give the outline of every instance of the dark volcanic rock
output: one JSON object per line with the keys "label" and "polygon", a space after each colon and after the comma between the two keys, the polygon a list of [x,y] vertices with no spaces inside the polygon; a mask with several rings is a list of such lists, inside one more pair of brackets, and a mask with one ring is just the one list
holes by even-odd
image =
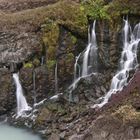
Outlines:
{"label": "dark volcanic rock", "polygon": [[14,89],[14,83],[12,77],[13,76],[9,73],[7,69],[0,69],[0,100],[1,104],[0,109],[0,115],[6,114],[7,113],[11,111],[16,105],[16,97],[14,91],[13,93]]}
{"label": "dark volcanic rock", "polygon": [[[121,33],[122,23],[116,23],[116,26],[113,30],[108,20],[98,20],[96,24],[96,31],[98,46],[98,59],[99,65],[97,74],[92,74],[84,78],[81,78],[77,84],[75,89],[69,95],[69,91],[66,91],[64,95],[60,96],[54,101],[48,99],[51,96],[55,94],[55,67],[58,63],[58,92],[63,92],[68,86],[72,82],[75,57],[86,48],[87,41],[87,19],[82,7],[77,3],[67,0],[61,1],[55,5],[40,7],[57,1],[53,0],[36,0],[24,1],[17,0],[9,1],[0,0],[0,19],[2,19],[0,23],[0,69],[1,78],[0,76],[0,100],[1,104],[0,111],[0,115],[2,115],[9,112],[16,107],[15,87],[10,73],[19,71],[20,79],[26,99],[32,106],[34,102],[38,102],[47,97],[47,100],[37,108],[38,110],[34,114],[36,118],[35,120],[31,118],[21,118],[12,122],[20,126],[26,125],[31,128],[41,133],[46,138],[50,138],[50,140],[58,140],[62,139],[77,140],[122,140],[135,139],[140,137],[140,111],[139,113],[140,105],[139,101],[140,93],[140,73],[139,71],[134,75],[133,80],[129,82],[128,86],[124,88],[121,92],[111,97],[108,104],[100,110],[91,109],[90,106],[99,101],[97,99],[105,94],[109,89],[111,79],[115,72],[118,65],[118,61],[120,57],[122,48],[120,38],[122,38]],[[138,22],[138,18],[133,19],[132,16],[130,21],[134,24]],[[43,58],[44,63],[41,63],[41,58]],[[139,4],[138,0],[135,0],[136,4]],[[106,0],[107,4],[111,0]],[[133,0],[128,0],[129,4]],[[125,5],[124,0],[121,4]],[[5,67],[11,70],[5,70]],[[82,60],[78,62],[82,64]]]}
{"label": "dark volcanic rock", "polygon": [[76,84],[75,88],[73,90],[71,86],[69,88],[66,92],[66,96],[67,96],[71,97],[67,99],[71,100],[69,101],[80,102],[86,100],[86,101],[90,101],[94,103],[97,102],[97,99],[104,95],[109,89],[110,85],[110,80],[111,78],[110,71],[108,72],[106,72],[106,74],[99,73],[93,74],[90,75],[84,78],[84,77],[79,80],[78,81]]}
{"label": "dark volcanic rock", "polygon": [[[41,66],[34,69],[35,68],[22,68],[20,72],[20,79],[25,92],[25,94],[29,103],[33,104],[35,102],[33,101],[38,102],[42,100],[48,96],[47,89],[47,77],[46,68],[45,66]],[[34,77],[35,76],[33,79],[33,73],[34,75],[35,73]],[[34,80],[36,81],[33,81]]]}
{"label": "dark volcanic rock", "polygon": [[0,35],[0,64],[3,65],[10,65],[10,63],[16,63],[23,62],[27,60],[31,57],[36,54],[38,54],[42,51],[41,50],[40,44],[38,36],[33,33],[23,33],[15,31],[16,32],[1,32]]}

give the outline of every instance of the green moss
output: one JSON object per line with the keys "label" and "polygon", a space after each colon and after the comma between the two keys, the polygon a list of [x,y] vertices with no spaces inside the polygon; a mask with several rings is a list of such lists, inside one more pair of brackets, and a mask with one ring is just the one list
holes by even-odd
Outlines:
{"label": "green moss", "polygon": [[85,12],[89,18],[94,19],[109,19],[110,17],[107,11],[108,10],[108,6],[106,6],[104,0],[90,0],[83,2],[81,6],[82,11],[84,9]]}
{"label": "green moss", "polygon": [[124,1],[120,0],[115,0],[111,3],[110,3],[109,7],[109,11],[113,17],[113,15],[131,14],[140,14],[140,5],[138,1],[136,0],[133,1],[129,0],[122,0]]}
{"label": "green moss", "polygon": [[[50,8],[48,9],[48,13],[46,17],[45,21],[42,25],[43,37],[43,43],[47,48],[47,63],[48,69],[54,68],[53,67],[55,63],[56,55],[56,54],[58,46],[60,30],[59,29],[60,26],[63,26],[72,32],[82,36],[86,36],[87,34],[87,26],[88,22],[85,14],[83,10],[81,9],[80,4],[70,1],[61,1],[56,4],[55,4]],[[67,53],[69,53],[73,48],[74,44],[76,44],[77,40],[77,38],[71,34],[67,37],[69,38],[70,36],[70,41],[68,41],[67,48]],[[70,61],[72,57],[73,58],[72,54],[70,55],[68,55],[67,60]]]}
{"label": "green moss", "polygon": [[75,36],[71,35],[71,39],[73,44],[76,44],[77,40],[77,38]]}
{"label": "green moss", "polygon": [[48,69],[52,69],[54,66],[56,62],[55,60],[49,60],[48,59],[47,64]]}
{"label": "green moss", "polygon": [[115,116],[120,119],[123,120],[124,123],[130,122],[131,121],[136,122],[140,122],[140,112],[136,111],[132,106],[133,105],[126,105],[122,106],[111,115]]}
{"label": "green moss", "polygon": [[124,15],[129,14],[140,14],[140,6],[138,1],[137,0],[133,0],[135,1],[133,2],[130,0],[114,0],[111,2],[107,4],[104,0],[88,0],[83,2],[82,1],[81,8],[81,9],[85,11],[85,12],[90,18],[97,19],[113,19],[117,17],[126,14]]}
{"label": "green moss", "polygon": [[82,34],[85,33],[87,29],[87,24],[88,22],[85,14],[83,10],[81,10],[80,5],[74,2],[67,1],[66,3],[64,2],[60,2],[60,4],[57,8],[57,10],[55,14],[57,14],[57,23],[67,27],[67,28],[73,32],[75,32],[80,35],[84,35]]}
{"label": "green moss", "polygon": [[35,58],[32,63],[33,63],[34,67],[36,67],[40,65],[40,62],[38,58]]}
{"label": "green moss", "polygon": [[23,67],[26,68],[31,68],[36,67],[40,65],[40,60],[39,59],[35,57],[34,59],[29,61],[30,62],[24,63]]}
{"label": "green moss", "polygon": [[[70,1],[61,1],[56,4],[55,4],[50,8],[48,10],[48,14],[47,14],[45,23],[42,25],[43,29],[45,29],[46,32],[50,32],[51,30],[57,26],[58,27],[58,25],[62,25],[69,29],[70,31],[75,32],[80,35],[84,35],[85,37],[85,33],[87,30],[87,26],[88,22],[85,14],[83,10],[82,11],[80,5],[74,2]],[[58,31],[58,28],[57,27],[56,32]]]}
{"label": "green moss", "polygon": [[45,122],[47,118],[48,120],[51,116],[51,113],[48,109],[44,107],[44,108],[41,109],[39,114],[36,119],[36,123],[37,125],[41,125],[45,123],[43,122]]}
{"label": "green moss", "polygon": [[32,68],[33,66],[32,62],[27,62],[29,63],[24,63],[24,66],[22,67],[27,68]]}
{"label": "green moss", "polygon": [[79,8],[83,11],[85,11],[85,13],[89,18],[91,20],[99,19],[103,20],[104,19],[109,21],[111,26],[113,30],[117,30],[116,29],[122,20],[122,15],[124,15],[135,14],[140,15],[140,5],[138,1],[139,0],[133,0],[135,1],[129,0],[113,0],[112,2],[108,3],[105,2],[105,0],[86,0],[88,1],[81,2],[81,8]]}
{"label": "green moss", "polygon": [[74,57],[74,54],[73,53],[69,53],[67,56],[67,61],[66,59],[67,63],[68,63],[72,61],[73,61]]}
{"label": "green moss", "polygon": [[44,32],[43,37],[43,42],[46,47],[47,45],[47,66],[50,71],[51,67],[52,69],[55,63],[55,57],[58,44],[59,31],[59,27],[56,23],[51,21],[52,20],[46,19],[45,26],[42,28],[44,28],[43,31]]}

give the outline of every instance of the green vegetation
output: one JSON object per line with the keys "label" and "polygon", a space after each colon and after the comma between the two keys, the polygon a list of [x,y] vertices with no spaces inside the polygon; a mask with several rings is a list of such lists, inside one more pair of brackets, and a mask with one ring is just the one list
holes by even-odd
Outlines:
{"label": "green vegetation", "polygon": [[109,13],[111,13],[111,15],[115,15],[113,16],[118,15],[120,15],[118,16],[125,14],[138,14],[136,15],[140,14],[140,4],[138,0],[132,0],[134,1],[130,0],[122,0],[124,1],[120,0],[114,0],[113,2],[109,4]]}
{"label": "green vegetation", "polygon": [[115,116],[120,119],[123,120],[124,123],[127,123],[131,121],[136,122],[140,122],[140,112],[136,111],[136,109],[131,105],[123,105],[125,106],[121,106],[117,111],[116,109],[116,112],[111,115]]}
{"label": "green vegetation", "polygon": [[[69,33],[66,39],[67,44],[66,53],[68,54],[72,51],[74,45],[76,44],[77,40],[77,39],[72,33],[74,33],[80,36],[84,36],[85,37],[86,35],[88,23],[85,13],[80,9],[80,5],[79,4],[72,1],[59,1],[59,2],[49,7],[48,7],[45,20],[41,27],[42,27],[43,34],[42,41],[43,39],[43,44],[47,47],[46,52],[47,50],[47,65],[49,70],[51,70],[55,64],[56,60],[56,53],[59,45],[59,41],[60,30],[60,26],[62,26],[68,29],[71,33]],[[71,63],[71,59],[73,60],[74,57],[72,53],[71,55],[68,55],[67,59],[67,62]],[[69,37],[70,39],[71,40],[67,40]]]}
{"label": "green vegetation", "polygon": [[77,38],[75,36],[71,35],[71,39],[73,44],[76,44],[77,40]]}
{"label": "green vegetation", "polygon": [[[77,40],[79,36],[86,38],[87,36],[88,19],[92,20],[96,19],[101,20],[107,20],[110,22],[110,26],[114,29],[118,28],[118,24],[121,20],[121,16],[124,14],[133,13],[139,13],[140,9],[139,10],[138,0],[134,0],[138,2],[132,2],[132,0],[113,0],[113,1],[109,3],[105,2],[105,0],[90,0],[82,1],[81,3],[77,3],[73,1],[67,0],[61,0],[54,4],[34,9],[27,10],[16,13],[11,14],[7,14],[1,15],[2,21],[0,24],[4,24],[4,26],[7,22],[9,27],[10,26],[26,22],[33,23],[33,26],[40,25],[42,25],[41,28],[43,32],[43,36],[42,38],[45,49],[46,52],[43,54],[47,54],[46,57],[48,61],[47,63],[49,68],[53,68],[52,67],[55,63],[56,55],[56,51],[58,47],[58,43],[60,31],[60,27],[62,26],[67,29],[70,33],[71,39],[70,38],[71,44],[69,42],[67,46],[68,49],[66,53],[67,54],[71,53],[74,45],[77,43]],[[71,61],[74,57],[75,56],[72,55],[68,56],[68,60],[71,64]],[[25,64],[25,67],[32,67],[32,64],[28,63],[30,64]]]}
{"label": "green vegetation", "polygon": [[81,10],[85,11],[85,12],[89,18],[94,19],[109,19],[110,17],[108,13],[108,5],[105,5],[107,4],[103,1],[105,0],[87,0],[89,1],[82,2],[81,6]]}
{"label": "green vegetation", "polygon": [[51,22],[47,20],[44,25],[43,28],[44,28],[43,33],[44,31],[43,37],[43,41],[45,45],[46,47],[47,45],[47,50],[48,58],[50,59],[54,59],[55,57],[56,50],[58,41],[59,33],[59,26],[54,22],[53,21]]}
{"label": "green vegetation", "polygon": [[69,62],[73,61],[74,57],[74,54],[73,53],[69,53],[67,56],[67,63],[71,63]]}
{"label": "green vegetation", "polygon": [[55,60],[49,60],[48,59],[47,64],[49,70],[53,68],[56,62]]}
{"label": "green vegetation", "polygon": [[32,62],[27,62],[29,63],[24,63],[23,67],[26,68],[32,68],[33,66]]}
{"label": "green vegetation", "polygon": [[132,0],[113,0],[112,2],[108,3],[105,2],[105,0],[86,0],[88,1],[81,2],[81,10],[85,11],[86,14],[92,19],[107,19],[114,20],[112,19],[117,18],[121,16],[121,15],[134,14],[140,14],[140,5],[138,1],[139,0],[135,0],[133,3]]}

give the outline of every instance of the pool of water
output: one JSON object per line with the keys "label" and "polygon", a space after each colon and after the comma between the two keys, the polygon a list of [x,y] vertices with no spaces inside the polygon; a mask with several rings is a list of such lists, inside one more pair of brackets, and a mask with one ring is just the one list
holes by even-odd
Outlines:
{"label": "pool of water", "polygon": [[39,136],[27,131],[28,130],[13,127],[8,125],[3,124],[1,125],[0,126],[0,140],[41,140],[41,138]]}

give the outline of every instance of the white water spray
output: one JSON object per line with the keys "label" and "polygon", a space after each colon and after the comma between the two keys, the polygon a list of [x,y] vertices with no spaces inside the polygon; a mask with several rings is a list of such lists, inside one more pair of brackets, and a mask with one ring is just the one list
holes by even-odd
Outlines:
{"label": "white water spray", "polygon": [[44,65],[44,56],[42,56],[41,59],[41,65]]}
{"label": "white water spray", "polygon": [[123,43],[123,50],[121,56],[120,64],[120,68],[119,70],[113,78],[112,81],[111,85],[110,90],[103,98],[103,101],[99,104],[95,104],[93,107],[93,108],[98,107],[100,108],[105,105],[108,101],[112,94],[116,94],[117,91],[121,91],[123,88],[123,87],[127,85],[129,76],[129,71],[135,69],[138,63],[137,60],[137,50],[140,40],[140,23],[136,25],[133,32],[132,33],[131,28],[127,20],[125,20],[125,24],[123,30],[123,36],[124,34]]}
{"label": "white water spray", "polygon": [[80,64],[79,66],[78,61],[81,55],[81,52],[76,58],[76,60],[74,66],[74,83],[80,76],[80,72],[81,74],[80,68]]}
{"label": "white water spray", "polygon": [[16,85],[16,91],[17,105],[17,116],[19,117],[20,116],[24,116],[22,117],[26,116],[26,111],[32,110],[31,109],[31,107],[29,107],[25,98],[23,94],[23,92],[22,87],[20,83],[18,74],[16,73],[14,73],[13,76],[14,81]]}
{"label": "white water spray", "polygon": [[[88,30],[88,44],[84,52],[79,54],[76,58],[75,64],[74,67],[74,79],[73,83],[69,86],[70,92],[71,93],[75,88],[77,84],[80,80],[82,78],[84,78],[88,76],[92,73],[94,72],[95,74],[97,71],[97,47],[96,40],[95,27],[96,21],[94,21],[91,32],[90,31],[90,27]],[[81,57],[83,57],[83,60],[82,67],[78,62]]]}
{"label": "white water spray", "polygon": [[[95,27],[96,21],[94,21],[91,33],[90,34],[90,30],[87,32],[89,32],[88,35],[89,39],[88,40],[88,45],[84,53],[83,60],[82,75],[82,76],[86,76],[92,73],[93,72],[97,72],[97,47],[96,40]],[[92,69],[92,70],[89,69],[93,68]]]}

